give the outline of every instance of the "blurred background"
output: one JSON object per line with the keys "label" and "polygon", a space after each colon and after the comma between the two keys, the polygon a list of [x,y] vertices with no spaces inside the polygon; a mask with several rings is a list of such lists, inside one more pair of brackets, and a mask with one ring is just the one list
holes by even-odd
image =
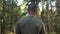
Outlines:
{"label": "blurred background", "polygon": [[0,34],[15,34],[15,30],[16,32],[15,28],[17,21],[21,18],[25,16],[28,16],[27,10],[28,6],[29,3],[30,5],[31,1],[36,1],[37,5],[36,3],[37,7],[36,11],[37,9],[36,13],[36,17],[40,19],[42,19],[45,24],[47,34],[60,34],[60,0],[0,0]]}

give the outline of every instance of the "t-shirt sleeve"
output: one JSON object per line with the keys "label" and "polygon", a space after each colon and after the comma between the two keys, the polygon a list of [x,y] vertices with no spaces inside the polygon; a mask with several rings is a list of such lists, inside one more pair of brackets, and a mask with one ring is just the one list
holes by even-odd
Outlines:
{"label": "t-shirt sleeve", "polygon": [[21,24],[17,23],[16,28],[16,34],[21,34],[20,29],[20,25]]}

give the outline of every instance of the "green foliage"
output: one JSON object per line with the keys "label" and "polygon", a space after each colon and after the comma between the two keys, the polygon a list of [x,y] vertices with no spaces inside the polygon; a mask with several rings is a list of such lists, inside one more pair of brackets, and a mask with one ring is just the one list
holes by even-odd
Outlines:
{"label": "green foliage", "polygon": [[38,3],[42,1],[40,0],[23,0],[27,2],[27,3],[31,2],[32,3],[36,3],[36,5],[40,4]]}
{"label": "green foliage", "polygon": [[[4,22],[5,24],[6,31],[8,28],[8,30],[12,28],[13,25],[15,25],[20,17],[20,12],[19,14],[20,10],[18,8],[17,4],[15,2],[17,1],[11,0],[7,0],[5,6],[4,4],[5,7],[5,11],[1,8],[4,8],[2,6],[3,4],[1,2],[0,5],[0,24],[1,26],[2,22],[3,17],[2,19],[3,15],[5,18],[4,20],[6,21]],[[4,11],[3,13],[1,12]],[[4,15],[2,14],[5,13]]]}
{"label": "green foliage", "polygon": [[0,34],[1,34],[1,29],[2,17],[2,0],[0,0]]}
{"label": "green foliage", "polygon": [[[14,2],[18,2],[14,0],[7,0],[5,5],[4,5],[5,6],[5,12],[4,11],[5,15],[4,15],[5,19],[4,20],[6,21],[4,23],[5,23],[5,28],[6,28],[6,30],[12,29],[13,26],[16,25],[17,21],[23,16],[28,13],[23,13],[22,10],[25,11],[28,9],[24,8],[24,9],[22,9],[20,8],[21,6],[17,6],[17,3]],[[59,12],[60,10],[59,10],[60,8],[58,7],[58,4],[55,6],[58,7],[56,11],[58,14],[56,14],[52,11],[52,14],[50,10],[46,9],[46,10],[44,10],[45,13],[42,13],[42,15],[41,16],[44,15],[43,17],[43,19],[45,19],[44,23],[46,23],[46,24],[49,23],[49,25],[48,25],[50,27],[50,30],[53,30],[54,32],[50,32],[50,34],[52,34],[55,33],[56,31],[57,33],[60,32],[60,12]],[[0,26],[2,24],[2,20],[3,18],[2,17],[3,17],[3,13],[2,12],[3,12],[3,4],[2,3],[4,1],[0,0]],[[34,2],[36,2],[36,4],[38,5],[40,1],[41,2],[41,0],[33,0]],[[32,2],[32,0],[23,0],[26,1],[28,3],[30,1]],[[49,11],[47,15],[47,10]],[[44,1],[47,1],[47,0],[44,0]],[[0,27],[1,30],[1,27]],[[49,8],[49,7],[48,7]],[[59,9],[58,9],[59,8]],[[43,11],[42,11],[43,12]],[[37,13],[38,14],[38,13]],[[46,15],[46,16],[45,16]],[[47,18],[48,18],[48,19]],[[47,27],[47,26],[46,26]]]}

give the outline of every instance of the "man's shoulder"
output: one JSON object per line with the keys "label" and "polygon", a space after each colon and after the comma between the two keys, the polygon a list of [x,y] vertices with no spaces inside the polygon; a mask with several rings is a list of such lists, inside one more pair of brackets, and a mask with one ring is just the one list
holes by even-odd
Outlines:
{"label": "man's shoulder", "polygon": [[37,21],[39,22],[43,22],[42,19],[40,19],[36,18]]}
{"label": "man's shoulder", "polygon": [[27,21],[28,16],[25,16],[21,18],[16,22],[20,23],[25,21],[26,19]]}

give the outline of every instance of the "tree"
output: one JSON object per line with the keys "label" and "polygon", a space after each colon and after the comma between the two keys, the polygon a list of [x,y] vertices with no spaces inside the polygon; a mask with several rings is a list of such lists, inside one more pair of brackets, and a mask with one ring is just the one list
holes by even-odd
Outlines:
{"label": "tree", "polygon": [[59,19],[60,15],[60,1],[59,3],[60,0],[56,0],[56,13],[57,11],[56,17],[55,26],[55,30],[56,34],[59,34],[60,32],[60,20],[59,22],[60,18]]}
{"label": "tree", "polygon": [[2,34],[6,33],[4,32],[10,29],[11,30],[13,25],[15,25],[17,21],[20,17],[20,15],[19,11],[17,7],[17,4],[15,2],[17,1],[13,0],[5,0],[7,1],[3,0],[3,8],[2,15],[2,19],[0,20],[3,20],[1,24],[2,24],[1,27],[1,34],[4,33]]}
{"label": "tree", "polygon": [[5,0],[3,0],[3,10],[2,15],[3,13],[2,18],[3,22],[2,20],[1,30],[1,34],[4,34],[5,32],[5,14],[6,10],[5,7],[6,9],[6,4]]}
{"label": "tree", "polygon": [[2,0],[0,0],[0,34],[1,34],[1,30],[2,18]]}

